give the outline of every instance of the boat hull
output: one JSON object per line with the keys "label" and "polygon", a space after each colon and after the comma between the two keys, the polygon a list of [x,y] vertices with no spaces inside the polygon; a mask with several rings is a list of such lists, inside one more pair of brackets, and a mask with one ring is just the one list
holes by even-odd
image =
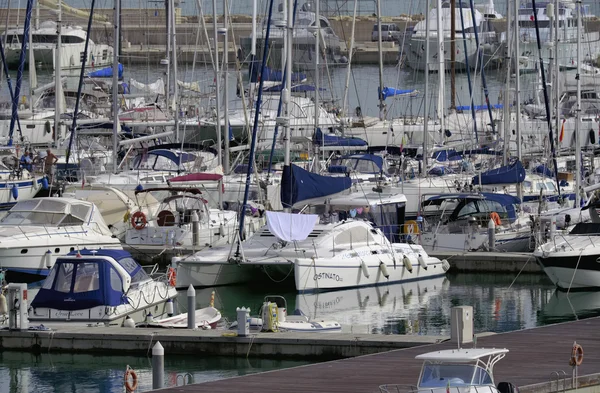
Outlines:
{"label": "boat hull", "polygon": [[[394,253],[373,253],[369,250],[345,252],[334,258],[299,258],[295,260],[295,280],[297,292],[313,292],[358,287],[381,285],[392,283],[413,281],[445,275],[447,268],[443,262],[436,258],[427,256],[422,247],[405,244],[394,244]],[[419,264],[419,253],[423,256],[424,265]],[[404,256],[409,258],[410,263],[405,262]]]}
{"label": "boat hull", "polygon": [[536,256],[538,262],[552,282],[561,290],[577,290],[600,289],[600,255],[581,255],[575,252],[568,255],[560,252],[555,252],[541,256]]}
{"label": "boat hull", "polygon": [[204,263],[193,263],[177,262],[177,276],[176,287],[183,289],[187,288],[191,285],[196,288],[203,287],[210,287],[245,283],[254,279],[260,272],[256,266],[232,263],[216,263],[212,264]]}

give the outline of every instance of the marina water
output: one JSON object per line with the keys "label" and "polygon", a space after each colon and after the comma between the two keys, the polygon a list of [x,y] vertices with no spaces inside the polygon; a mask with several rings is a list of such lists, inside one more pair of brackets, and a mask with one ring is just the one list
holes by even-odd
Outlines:
{"label": "marina water", "polygon": [[[196,294],[197,307],[206,307],[214,290],[215,305],[228,320],[234,320],[236,307],[247,306],[257,313],[265,295],[281,295],[286,298],[289,312],[298,309],[312,317],[338,320],[344,327],[344,332],[379,334],[450,335],[450,308],[459,305],[472,305],[474,309],[474,328],[476,333],[490,331],[500,333],[592,316],[600,315],[600,292],[583,292],[567,294],[555,291],[550,281],[542,274],[522,274],[515,279],[516,274],[460,273],[436,279],[371,288],[363,288],[317,294],[297,294],[291,290],[274,284],[259,283],[255,285],[199,289]],[[81,354],[58,354],[46,353],[36,356],[28,353],[0,352],[0,393],[57,392],[88,393],[122,392],[125,367],[129,365],[136,370],[140,379],[140,391],[151,390],[151,358],[118,355],[104,356]],[[167,351],[165,358],[165,383],[171,387],[192,381],[196,383],[243,375],[251,373],[303,365],[308,361],[230,358],[232,357],[204,357],[193,354],[186,356],[169,356]],[[178,309],[184,311],[186,292],[181,290]]]}

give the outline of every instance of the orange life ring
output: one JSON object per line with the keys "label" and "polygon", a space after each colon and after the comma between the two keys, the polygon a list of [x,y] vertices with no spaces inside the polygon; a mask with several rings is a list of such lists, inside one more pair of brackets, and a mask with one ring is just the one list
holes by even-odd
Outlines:
{"label": "orange life ring", "polygon": [[145,214],[141,211],[136,211],[131,217],[131,223],[133,227],[137,230],[140,230],[146,227],[147,223],[147,219]]}
{"label": "orange life ring", "polygon": [[170,267],[169,266],[168,275],[168,281],[170,286],[175,287],[176,287],[176,271],[174,268]]}
{"label": "orange life ring", "polygon": [[572,366],[579,366],[582,364],[583,360],[583,349],[581,345],[575,343],[574,345],[573,345],[571,358],[569,364]]}
{"label": "orange life ring", "polygon": [[501,225],[502,222],[501,221],[499,214],[496,212],[492,212],[490,215],[490,219],[493,220],[494,224],[497,226]]}
{"label": "orange life ring", "polygon": [[[127,368],[124,379],[124,383],[126,390],[126,391],[130,393],[135,391],[137,389],[138,385],[138,378],[136,373],[133,369]],[[131,377],[131,382],[130,380]]]}

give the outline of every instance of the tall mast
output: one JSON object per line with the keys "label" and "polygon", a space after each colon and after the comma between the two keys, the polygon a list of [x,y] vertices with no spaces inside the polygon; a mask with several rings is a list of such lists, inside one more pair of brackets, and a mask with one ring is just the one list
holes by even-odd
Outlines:
{"label": "tall mast", "polygon": [[[120,38],[119,38],[120,0],[114,0],[114,19],[113,44],[112,85],[112,101],[113,123],[112,132],[113,130],[113,152],[112,156],[113,164],[113,173],[117,173],[118,169],[118,157],[117,153],[118,145],[119,119],[119,110],[118,87],[119,80],[118,71],[119,54],[118,50]],[[56,83],[57,85],[61,82],[57,79]],[[56,99],[58,102],[59,98],[57,95]]]}
{"label": "tall mast", "polygon": [[223,169],[225,174],[230,173],[230,143],[229,126],[228,79],[228,30],[229,26],[228,17],[228,9],[227,0],[224,0],[224,21],[223,19],[224,26],[222,29],[224,37],[224,56],[222,72],[223,70],[223,95],[224,117],[224,146]]}
{"label": "tall mast", "polygon": [[383,82],[383,65],[382,42],[382,37],[381,14],[381,0],[376,0],[377,10],[378,41],[379,69],[379,119],[383,121],[386,117],[386,107],[383,96],[384,83]]}
{"label": "tall mast", "polygon": [[64,108],[62,108],[63,97],[62,82],[61,83],[62,75],[62,65],[61,52],[62,44],[61,46],[62,38],[62,0],[57,0],[57,42],[55,52],[55,61],[54,65],[56,82],[55,83],[55,106],[54,129],[54,135],[53,142],[55,147],[60,136],[60,125],[61,115]]}
{"label": "tall mast", "polygon": [[444,38],[444,32],[442,16],[442,0],[437,0],[437,23],[438,69],[438,75],[439,87],[437,111],[438,111],[438,116],[440,123],[440,127],[443,135],[445,132],[445,120],[444,116],[445,96],[445,61]]}
{"label": "tall mast", "polygon": [[455,14],[456,0],[450,0],[451,19],[450,24],[450,47],[451,55],[450,59],[451,63],[451,101],[450,108],[455,110],[456,106],[456,88],[455,75],[456,69],[455,65],[456,59],[456,32],[455,34],[456,27]]}
{"label": "tall mast", "polygon": [[[520,0],[514,0],[513,3],[514,7],[513,11],[515,16],[514,31],[513,37],[514,41],[515,65],[515,108],[516,112],[515,123],[517,155],[517,160],[522,161],[522,148],[521,139],[520,118],[521,112],[520,89],[520,29],[519,22],[517,17],[520,3]],[[517,194],[520,200],[523,201],[523,194],[522,183],[517,186]]]}
{"label": "tall mast", "polygon": [[556,110],[555,126],[557,131],[557,144],[560,150],[560,145],[558,144],[559,132],[561,122],[560,118],[561,113],[560,106],[560,88],[559,77],[560,73],[559,52],[559,21],[560,17],[559,6],[560,5],[559,0],[555,0],[553,16],[555,24],[554,32],[555,30],[554,39],[554,74],[555,82],[552,86],[554,94],[554,98],[555,102]]}
{"label": "tall mast", "polygon": [[[215,98],[216,119],[215,123],[217,142],[218,157],[217,155],[218,165],[222,165],[222,154],[221,150],[222,148],[220,110],[220,86],[219,63],[218,29],[217,18],[217,7],[216,0],[213,0],[213,31],[214,51],[215,65],[214,69],[215,91],[216,89]],[[221,199],[219,203],[220,204],[219,208],[223,209]],[[222,196],[222,193],[218,194]]]}
{"label": "tall mast", "polygon": [[[507,4],[506,29],[506,50],[505,61],[506,69],[503,107],[503,124],[504,130],[503,137],[504,141],[503,158],[503,165],[507,165],[510,152],[510,127],[511,123],[510,100],[510,90],[511,68],[511,38],[512,6],[509,1]],[[517,60],[518,62],[518,55]]]}
{"label": "tall mast", "polygon": [[[290,136],[291,131],[290,122],[291,118],[290,113],[290,98],[292,75],[292,50],[293,38],[294,12],[295,14],[294,0],[289,0],[289,3],[287,7],[287,31],[286,38],[287,42],[286,49],[286,67],[285,71],[286,77],[286,83],[285,88],[283,91],[283,102],[285,106],[284,119],[285,117],[287,123],[284,129],[284,166],[290,166]],[[291,213],[291,206],[286,205],[284,208],[284,212]]]}
{"label": "tall mast", "polygon": [[429,71],[430,49],[430,0],[426,0],[426,12],[425,10],[426,20],[425,49],[424,76],[425,80],[424,93],[424,124],[423,147],[422,160],[423,162],[422,171],[426,172],[428,165],[428,148],[429,132],[428,128],[429,118]]}
{"label": "tall mast", "polygon": [[172,40],[172,57],[171,55],[173,70],[173,89],[174,87],[172,103],[173,103],[175,130],[175,135],[176,141],[179,141],[180,136],[179,133],[179,108],[178,85],[177,80],[178,76],[177,61],[177,53],[176,30],[176,22],[175,13],[174,0],[169,2],[170,6],[171,22],[171,35],[170,39]]}
{"label": "tall mast", "polygon": [[342,117],[348,116],[347,99],[348,95],[351,72],[351,67],[354,48],[355,38],[355,29],[357,12],[357,8],[358,0],[354,0],[354,5],[352,23],[351,31],[350,44],[348,51],[348,63],[344,91],[342,109]]}
{"label": "tall mast", "polygon": [[[166,102],[167,110],[171,107],[170,102],[170,71],[171,43],[171,29],[170,6],[170,2],[175,0],[165,0],[166,26],[166,57],[162,63],[166,65],[165,82],[165,98]],[[114,50],[118,50],[115,47]]]}
{"label": "tall mast", "polygon": [[581,71],[581,22],[581,10],[582,4],[581,0],[576,0],[577,16],[577,70],[576,77],[577,89],[576,112],[575,139],[576,170],[575,177],[576,182],[575,207],[578,208],[581,206],[581,195],[580,191],[581,185],[581,140],[580,135],[581,113],[581,81],[580,77]]}
{"label": "tall mast", "polygon": [[319,128],[319,112],[320,103],[319,105],[320,74],[319,70],[320,62],[320,42],[321,38],[320,15],[320,0],[316,0],[315,3],[316,32],[315,37],[315,73],[314,71],[315,79],[315,87],[314,108],[315,112],[314,114],[315,134]]}

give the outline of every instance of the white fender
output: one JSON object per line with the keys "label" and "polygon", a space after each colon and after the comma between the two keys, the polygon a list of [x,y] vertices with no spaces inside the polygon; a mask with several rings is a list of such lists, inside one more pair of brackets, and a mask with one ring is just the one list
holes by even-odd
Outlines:
{"label": "white fender", "polygon": [[0,315],[7,314],[8,312],[7,301],[5,295],[0,291]]}
{"label": "white fender", "polygon": [[420,254],[418,254],[418,261],[420,265],[423,269],[427,270],[427,265],[424,257]]}
{"label": "white fender", "polygon": [[449,270],[450,266],[449,262],[445,259],[443,259],[442,262],[442,267],[445,273],[446,272]]}
{"label": "white fender", "polygon": [[368,270],[368,268],[364,261],[361,261],[361,268],[363,273],[366,278],[369,278],[370,276]]}
{"label": "white fender", "polygon": [[403,262],[404,266],[410,274],[413,270],[412,264],[408,256],[404,255],[403,256]]}
{"label": "white fender", "polygon": [[127,316],[123,323],[123,327],[130,328],[135,328],[135,321],[129,316]]}
{"label": "white fender", "polygon": [[390,276],[386,265],[384,262],[380,262],[380,263],[379,267],[382,274],[386,279],[389,279],[389,275]]}

